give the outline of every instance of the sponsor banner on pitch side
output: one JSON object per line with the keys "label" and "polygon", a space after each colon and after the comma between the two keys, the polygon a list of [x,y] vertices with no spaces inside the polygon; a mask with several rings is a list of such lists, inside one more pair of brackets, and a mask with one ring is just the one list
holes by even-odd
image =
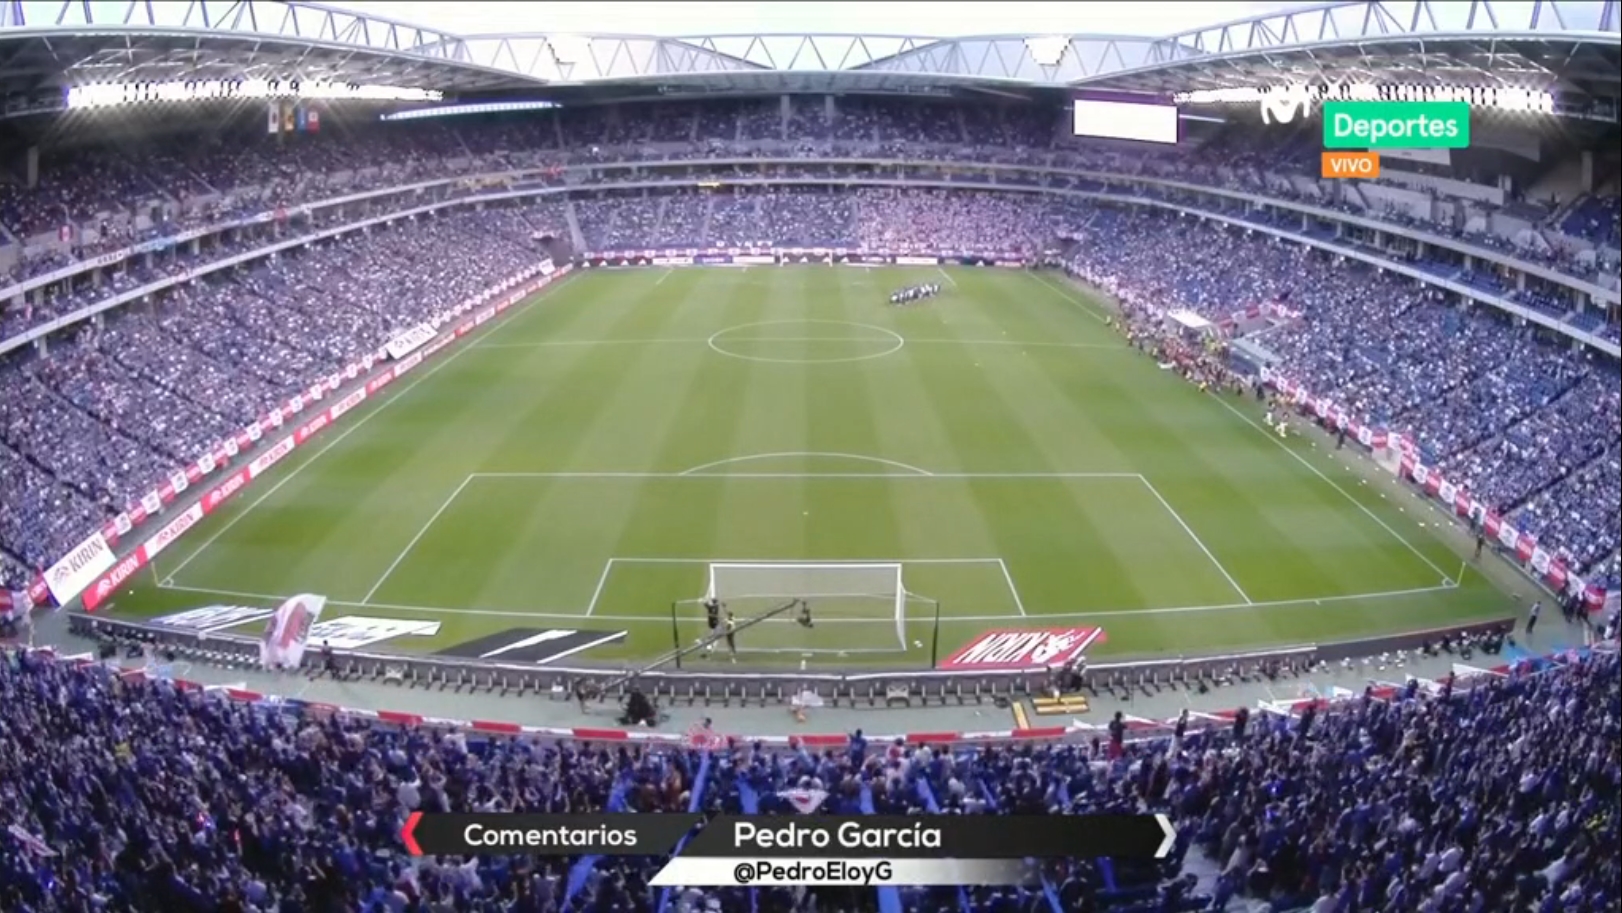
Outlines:
{"label": "sponsor banner on pitch side", "polygon": [[386,343],[385,349],[390,358],[398,360],[403,358],[423,345],[433,338],[436,334],[433,328],[426,323],[414,326],[403,332]]}
{"label": "sponsor banner on pitch side", "polygon": [[274,610],[261,607],[222,605],[212,605],[154,618],[152,624],[166,627],[206,633],[230,628],[239,625],[267,619],[275,614]]}
{"label": "sponsor banner on pitch side", "polygon": [[355,650],[401,637],[414,636],[433,636],[439,633],[442,624],[436,621],[408,620],[354,616],[345,616],[318,621],[309,628],[308,638],[310,643],[336,650]]}
{"label": "sponsor banner on pitch side", "polygon": [[993,629],[982,633],[943,660],[940,669],[959,671],[1006,671],[1037,670],[1066,665],[1083,656],[1088,649],[1103,641],[1103,630],[1095,627]]}
{"label": "sponsor banner on pitch side", "polygon": [[438,651],[435,655],[513,664],[544,665],[598,647],[621,641],[628,635],[626,631],[526,628],[516,628],[472,640]]}
{"label": "sponsor banner on pitch side", "polygon": [[46,571],[45,582],[58,605],[65,605],[94,582],[99,576],[114,565],[115,557],[102,532],[94,533],[69,552],[66,556]]}

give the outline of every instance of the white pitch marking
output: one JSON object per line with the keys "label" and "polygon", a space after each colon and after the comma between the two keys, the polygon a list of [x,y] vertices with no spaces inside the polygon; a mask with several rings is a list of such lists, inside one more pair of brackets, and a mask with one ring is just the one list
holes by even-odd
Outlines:
{"label": "white pitch marking", "polygon": [[[231,517],[223,526],[206,539],[167,575],[171,580],[222,536],[311,465],[337,446],[372,419],[409,394],[419,385],[426,381],[468,351],[479,347],[478,343],[470,343],[459,347],[380,404],[351,424],[307,460],[293,469],[240,512]],[[512,322],[509,318],[490,323],[482,339],[487,339]],[[529,309],[525,307],[511,311],[506,317],[510,318]]]}
{"label": "white pitch marking", "polygon": [[1109,318],[1105,315],[1101,314],[1088,302],[1072,292],[1034,272],[1026,272],[1040,284],[1068,299],[1072,302],[1081,306],[1082,311],[1103,323],[1109,323]]}
{"label": "white pitch marking", "polygon": [[932,477],[933,473],[910,464],[878,457],[837,452],[774,452],[726,458],[699,465],[676,474],[680,476],[691,476],[722,466],[755,461],[784,458],[824,458],[846,460],[858,462],[867,462],[899,469],[921,476]]}
{"label": "white pitch marking", "polygon": [[1168,512],[1224,577],[1230,585],[1247,604],[1253,603],[1244,590],[1194,531],[1148,479],[1140,476],[1141,480],[1151,493]]}
{"label": "white pitch marking", "polygon": [[[906,346],[906,339],[892,330],[875,325],[846,321],[819,319],[803,319],[799,320],[777,320],[752,322],[724,328],[713,333],[706,341],[707,346],[716,353],[743,361],[774,364],[809,365],[826,365],[865,361],[885,357],[901,351]],[[874,331],[889,337],[894,343],[892,347],[880,352],[854,356],[827,358],[779,358],[742,354],[728,350],[716,341],[723,336],[734,331],[764,326],[801,325],[820,324],[841,325]],[[839,342],[878,342],[882,340],[863,340],[840,337]],[[744,342],[760,340],[745,337]],[[803,338],[796,338],[792,341],[808,341]]]}
{"label": "white pitch marking", "polygon": [[564,339],[501,343],[487,342],[479,344],[475,347],[490,349],[526,349],[583,346],[647,345],[668,344],[704,344],[705,338],[637,338],[631,339],[592,340]]}
{"label": "white pitch marking", "polygon": [[1020,617],[1027,617],[1027,613],[1021,597],[1006,563],[1003,559],[998,558],[997,563],[999,567],[1011,594]]}
{"label": "white pitch marking", "polygon": [[954,479],[1003,480],[1120,479],[1140,479],[1139,473],[1114,472],[948,473],[925,473],[921,475],[917,472],[833,473],[783,472],[759,473],[697,472],[691,469],[679,472],[554,472],[500,471],[472,473],[474,478],[511,479],[811,479],[885,479],[950,480]]}
{"label": "white pitch marking", "polygon": [[[559,613],[479,609],[464,609],[444,607],[334,600],[329,599],[326,604],[343,607],[412,612],[435,613],[461,616],[560,619],[583,619],[579,612]],[[288,597],[270,594],[180,585],[173,585],[160,588],[172,591],[272,602],[282,602]]]}
{"label": "white pitch marking", "polygon": [[[1316,606],[1362,600],[1391,599],[1459,589],[1459,584],[1455,582],[1448,585],[1376,592],[1260,602],[1050,613],[1039,612],[1023,621],[1082,619],[1142,615],[1187,614],[1308,605]],[[579,611],[558,613],[460,608],[329,600],[327,604],[344,607],[478,617],[496,617],[583,621],[585,617]],[[284,602],[287,596],[175,585],[161,588],[166,590],[271,602]],[[945,622],[1009,622],[1022,620],[1017,614],[942,616]],[[660,620],[651,616],[595,615],[591,620],[627,623],[652,623]],[[907,563],[994,563],[999,559],[899,559]],[[830,618],[821,620],[821,624],[893,624],[893,619],[846,619]],[[616,558],[621,562],[711,563],[714,559],[636,559]]]}
{"label": "white pitch marking", "polygon": [[[568,339],[500,343],[496,342],[477,343],[472,347],[488,349],[529,349],[589,346],[666,345],[686,344],[701,345],[708,343],[708,338],[670,338],[645,338],[590,340]],[[1125,344],[991,339],[926,338],[904,337],[908,344],[932,345],[1005,346],[1094,350],[1135,351]],[[822,343],[864,341],[845,337],[749,337],[749,342],[803,342]]]}
{"label": "white pitch marking", "polygon": [[[746,656],[752,654],[789,654],[830,655],[837,656],[849,654],[887,654],[891,655],[908,652],[906,648],[848,647],[841,648],[791,647],[757,647],[755,648],[741,648],[737,651],[740,656]],[[869,620],[844,619],[841,621],[869,621]]]}
{"label": "white pitch marking", "polygon": [[831,564],[997,564],[1002,559],[989,557],[980,558],[862,558],[854,562],[836,559],[814,560],[793,560],[778,558],[741,558],[729,556],[724,558],[704,557],[628,557],[616,556],[613,560],[620,563],[633,564],[771,564],[788,567],[797,566],[825,566]]}
{"label": "white pitch marking", "polygon": [[673,274],[674,270],[667,268],[664,272],[653,284],[656,287],[661,284]]}
{"label": "white pitch marking", "polygon": [[423,537],[429,529],[451,505],[474,478],[472,475],[465,477],[429,518],[395,558],[362,599],[362,603],[369,602],[376,593]]}
{"label": "white pitch marking", "polygon": [[606,562],[597,582],[585,611],[585,615],[589,617],[594,615],[597,605],[603,592],[615,562],[614,558],[610,557]]}
{"label": "white pitch marking", "polygon": [[1002,339],[988,340],[976,339],[918,338],[907,337],[908,344],[950,344],[996,346],[1015,346],[1025,348],[1057,348],[1083,350],[1104,350],[1135,351],[1125,344],[1103,343],[1074,343],[1050,341],[1027,341]]}
{"label": "white pitch marking", "polygon": [[941,267],[937,265],[937,270],[946,281],[950,285],[954,288],[958,287],[957,281],[947,272]]}
{"label": "white pitch marking", "polygon": [[[1348,500],[1417,556],[1431,569],[1443,577],[1448,576],[1445,571],[1392,527],[1313,464],[1226,401],[1223,397],[1217,396],[1214,400],[1283,450]],[[1387,497],[1382,491],[1382,499]]]}

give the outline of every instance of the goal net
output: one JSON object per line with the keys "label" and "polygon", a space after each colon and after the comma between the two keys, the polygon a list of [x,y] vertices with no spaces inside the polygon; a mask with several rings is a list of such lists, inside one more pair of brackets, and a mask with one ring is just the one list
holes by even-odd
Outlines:
{"label": "goal net", "polygon": [[[702,640],[709,632],[704,603],[717,599],[741,628],[735,638],[737,653],[833,654],[906,652],[909,648],[907,612],[909,603],[934,604],[931,600],[908,592],[903,585],[901,563],[806,562],[802,563],[710,563],[704,596],[677,603],[678,634],[686,644]],[[803,605],[750,625],[743,623],[784,605],[788,600],[800,600]],[[725,641],[715,644],[714,652],[729,653]]]}

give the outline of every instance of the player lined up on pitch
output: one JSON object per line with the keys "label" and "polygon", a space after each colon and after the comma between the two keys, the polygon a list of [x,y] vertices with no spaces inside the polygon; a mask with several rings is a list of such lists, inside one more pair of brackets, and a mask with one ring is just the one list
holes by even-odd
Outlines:
{"label": "player lined up on pitch", "polygon": [[[709,636],[699,639],[704,642],[702,653],[706,656],[712,655],[718,642],[725,642],[730,659],[734,664],[737,659],[736,635],[738,624],[733,612],[715,596],[705,598],[703,604]],[[814,628],[812,612],[808,599],[794,599],[797,623],[807,629]]]}
{"label": "player lined up on pitch", "polygon": [[941,285],[932,283],[908,287],[893,293],[890,297],[890,304],[895,305],[904,305],[924,300],[938,296],[941,290]]}

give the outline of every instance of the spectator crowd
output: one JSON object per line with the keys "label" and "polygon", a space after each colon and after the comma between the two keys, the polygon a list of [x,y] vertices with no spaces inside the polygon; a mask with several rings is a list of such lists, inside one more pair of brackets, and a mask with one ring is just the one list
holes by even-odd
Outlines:
{"label": "spectator crowd", "polygon": [[1573,349],[1567,340],[1512,321],[1494,308],[1470,305],[1404,277],[1278,240],[1261,240],[1247,232],[1148,209],[1098,208],[1073,236],[1065,255],[1071,270],[1131,303],[1187,308],[1215,320],[1254,306],[1275,303],[1301,315],[1298,319],[1276,321],[1253,338],[1279,358],[1278,370],[1348,410],[1359,422],[1412,436],[1422,459],[1545,544],[1588,579],[1614,581],[1618,546],[1616,484],[1605,472],[1616,464],[1616,443],[1622,439],[1622,381],[1615,359]]}
{"label": "spectator crowd", "polygon": [[[1208,731],[1179,723],[1172,737],[1130,742],[1121,726],[1083,743],[982,747],[868,742],[858,731],[844,747],[817,752],[734,743],[699,750],[629,744],[563,744],[417,728],[255,704],[36,654],[7,652],[0,672],[0,908],[26,913],[79,910],[276,913],[562,910],[701,913],[830,911],[1176,913],[1235,909],[1241,899],[1328,913],[1606,913],[1618,905],[1619,667],[1614,651],[1522,664],[1467,689],[1452,682],[1281,714],[1244,715]],[[821,810],[843,814],[954,815],[1165,814],[1179,831],[1169,859],[1044,859],[1042,888],[969,886],[866,890],[649,888],[659,857],[412,857],[403,852],[400,829],[411,812],[653,813],[687,811],[790,815],[795,791],[826,793]]]}
{"label": "spectator crowd", "polygon": [[[45,356],[15,351],[0,361],[7,393],[0,400],[0,570],[0,584],[21,585],[28,573],[51,565],[93,529],[137,500],[172,472],[294,394],[398,334],[538,262],[545,255],[531,226],[558,224],[556,208],[536,204],[525,209],[466,210],[322,242],[293,255],[256,261],[249,269],[214,273],[143,304],[120,309],[100,324],[84,322],[53,338]],[[115,289],[136,286],[189,263],[142,265],[113,274],[107,285]]]}
{"label": "spectator crowd", "polygon": [[[10,392],[0,409],[0,581],[15,585],[246,417],[535,254],[538,234],[563,234],[589,249],[754,245],[977,249],[1035,256],[1064,241],[1069,259],[1139,295],[1217,315],[1264,301],[1284,301],[1304,316],[1265,337],[1292,375],[1374,423],[1412,434],[1425,457],[1592,575],[1616,573],[1618,367],[1385,272],[1195,219],[1028,191],[1036,187],[1103,192],[1100,179],[1010,168],[1065,168],[1176,180],[1179,185],[1137,185],[1131,193],[1152,202],[1211,210],[1315,237],[1337,236],[1326,220],[1198,193],[1211,186],[1308,203],[1476,241],[1590,279],[1611,271],[1617,201],[1602,194],[1574,197],[1541,213],[1525,200],[1501,207],[1432,195],[1425,206],[1329,186],[1305,173],[1314,147],[1300,134],[1271,134],[1265,147],[1241,131],[1224,131],[1168,150],[1073,139],[1043,110],[842,97],[836,104],[733,101],[570,109],[533,116],[365,126],[269,142],[228,132],[179,157],[172,146],[93,148],[43,155],[36,187],[0,186],[0,225],[25,244],[0,247],[17,282],[127,243],[276,207],[278,219],[121,260],[0,306],[0,339],[9,339],[46,321],[287,236],[335,227],[369,213],[361,203],[311,211],[304,204],[421,181],[546,166],[546,182],[574,187],[570,200],[407,222],[205,276],[151,302],[57,335],[44,358],[15,352],[0,359]],[[651,173],[609,165],[664,159],[764,158],[895,157],[930,163],[880,173],[824,163],[774,164],[766,174],[833,182],[656,193],[612,190]],[[1550,282],[1516,283],[1443,251],[1380,247],[1353,233],[1340,242],[1493,292],[1615,339],[1617,327]],[[855,175],[1007,184],[1014,192],[843,186],[834,180]],[[490,186],[471,180],[411,195],[441,201]],[[1493,227],[1533,221],[1550,245]],[[159,197],[161,216],[137,215],[130,207]]]}

